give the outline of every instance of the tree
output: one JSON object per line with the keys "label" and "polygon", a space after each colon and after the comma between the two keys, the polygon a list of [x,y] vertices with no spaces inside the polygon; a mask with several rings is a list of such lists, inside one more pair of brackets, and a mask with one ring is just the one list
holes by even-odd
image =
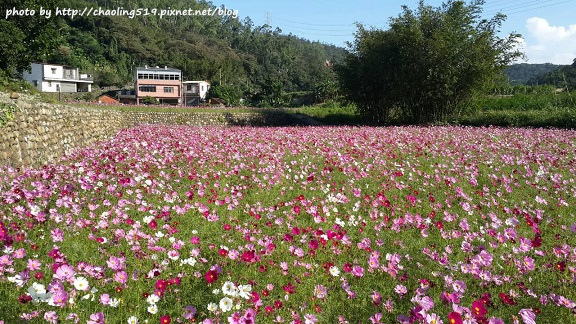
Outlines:
{"label": "tree", "polygon": [[[40,7],[54,9],[56,4],[54,0],[5,0],[0,3],[0,11],[3,15],[0,21],[0,53],[0,70],[4,70],[9,75],[17,71],[20,72],[30,67],[32,62],[41,60],[54,49],[58,46],[59,39],[56,27],[59,17],[53,17],[49,19],[40,15],[39,11]],[[23,10],[35,10],[35,14],[21,15],[12,15],[5,19],[6,15],[9,10]]]}
{"label": "tree", "polygon": [[231,85],[223,85],[216,82],[210,86],[208,93],[208,98],[219,98],[224,100],[229,105],[238,105],[242,96],[242,90],[235,86]]}
{"label": "tree", "polygon": [[488,20],[481,18],[483,0],[466,4],[462,1],[449,1],[436,8],[426,5],[421,0],[415,12],[403,5],[402,12],[398,17],[390,19],[389,30],[367,29],[360,25],[343,63],[336,66],[344,96],[356,103],[360,113],[376,122],[389,122],[392,117],[401,115],[407,122],[422,123],[441,120],[453,113],[476,92],[501,73],[508,64],[522,55],[516,48],[520,35],[512,34],[503,39],[496,36],[506,16],[499,14]]}

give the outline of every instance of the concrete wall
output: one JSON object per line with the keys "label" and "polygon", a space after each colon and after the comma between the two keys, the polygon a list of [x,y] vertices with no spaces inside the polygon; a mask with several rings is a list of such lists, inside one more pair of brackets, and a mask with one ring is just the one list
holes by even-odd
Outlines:
{"label": "concrete wall", "polygon": [[236,113],[214,112],[205,113],[195,112],[121,112],[105,108],[94,108],[74,107],[56,104],[39,103],[37,98],[25,95],[16,100],[10,99],[10,94],[0,93],[0,105],[13,104],[17,106],[14,118],[0,126],[0,166],[7,165],[18,167],[37,167],[44,164],[57,161],[62,155],[74,149],[83,147],[95,142],[115,136],[121,130],[143,124],[170,124],[200,126],[216,125],[227,126],[241,125],[260,126],[281,126],[298,124],[297,120],[283,113]]}

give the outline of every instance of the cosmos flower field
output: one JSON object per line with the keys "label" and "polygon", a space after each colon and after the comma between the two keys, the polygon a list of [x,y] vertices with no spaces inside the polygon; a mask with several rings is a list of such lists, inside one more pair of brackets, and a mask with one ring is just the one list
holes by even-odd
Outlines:
{"label": "cosmos flower field", "polygon": [[56,163],[35,169],[0,168],[0,319],[7,323],[24,321],[39,323],[500,323],[576,323],[576,131],[564,130],[437,127],[406,127],[380,128],[358,127],[230,128],[145,125],[125,130],[112,139],[76,151]]}

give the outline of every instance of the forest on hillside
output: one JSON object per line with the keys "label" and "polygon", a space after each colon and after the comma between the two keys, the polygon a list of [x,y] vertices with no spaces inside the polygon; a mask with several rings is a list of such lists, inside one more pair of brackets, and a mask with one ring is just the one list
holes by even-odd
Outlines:
{"label": "forest on hillside", "polygon": [[[110,86],[124,87],[130,85],[135,66],[168,66],[181,69],[185,80],[206,80],[211,82],[220,93],[237,98],[243,96],[270,105],[276,105],[291,99],[285,95],[296,92],[317,92],[316,97],[328,93],[334,84],[334,73],[325,62],[339,61],[345,52],[343,48],[310,41],[291,35],[284,35],[280,29],[273,29],[269,26],[256,26],[248,17],[242,20],[228,16],[180,16],[162,17],[150,15],[136,17],[116,16],[52,17],[48,27],[46,21],[23,21],[20,26],[36,25],[52,31],[53,44],[46,53],[37,52],[32,61],[39,61],[76,66],[94,75],[96,85],[101,87]],[[78,8],[91,7],[135,9],[140,8],[171,8],[200,9],[215,8],[211,2],[183,0],[64,0],[56,2],[59,7]],[[5,9],[11,5],[20,6],[25,3],[14,0],[6,0]],[[46,6],[55,5],[55,0],[34,1],[36,5],[41,2]]]}
{"label": "forest on hillside", "polygon": [[508,81],[513,85],[521,84],[525,84],[531,80],[539,77],[548,73],[559,69],[565,66],[549,63],[539,64],[521,63],[518,64],[513,64],[506,68],[505,72],[508,78]]}

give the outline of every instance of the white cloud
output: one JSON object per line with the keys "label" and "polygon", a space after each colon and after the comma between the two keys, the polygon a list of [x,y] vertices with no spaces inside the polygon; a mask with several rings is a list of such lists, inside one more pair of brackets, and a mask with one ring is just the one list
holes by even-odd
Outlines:
{"label": "white cloud", "polygon": [[528,32],[525,38],[524,50],[529,63],[540,63],[571,64],[576,56],[576,24],[567,26],[552,26],[545,18],[533,17],[526,20],[526,28]]}

